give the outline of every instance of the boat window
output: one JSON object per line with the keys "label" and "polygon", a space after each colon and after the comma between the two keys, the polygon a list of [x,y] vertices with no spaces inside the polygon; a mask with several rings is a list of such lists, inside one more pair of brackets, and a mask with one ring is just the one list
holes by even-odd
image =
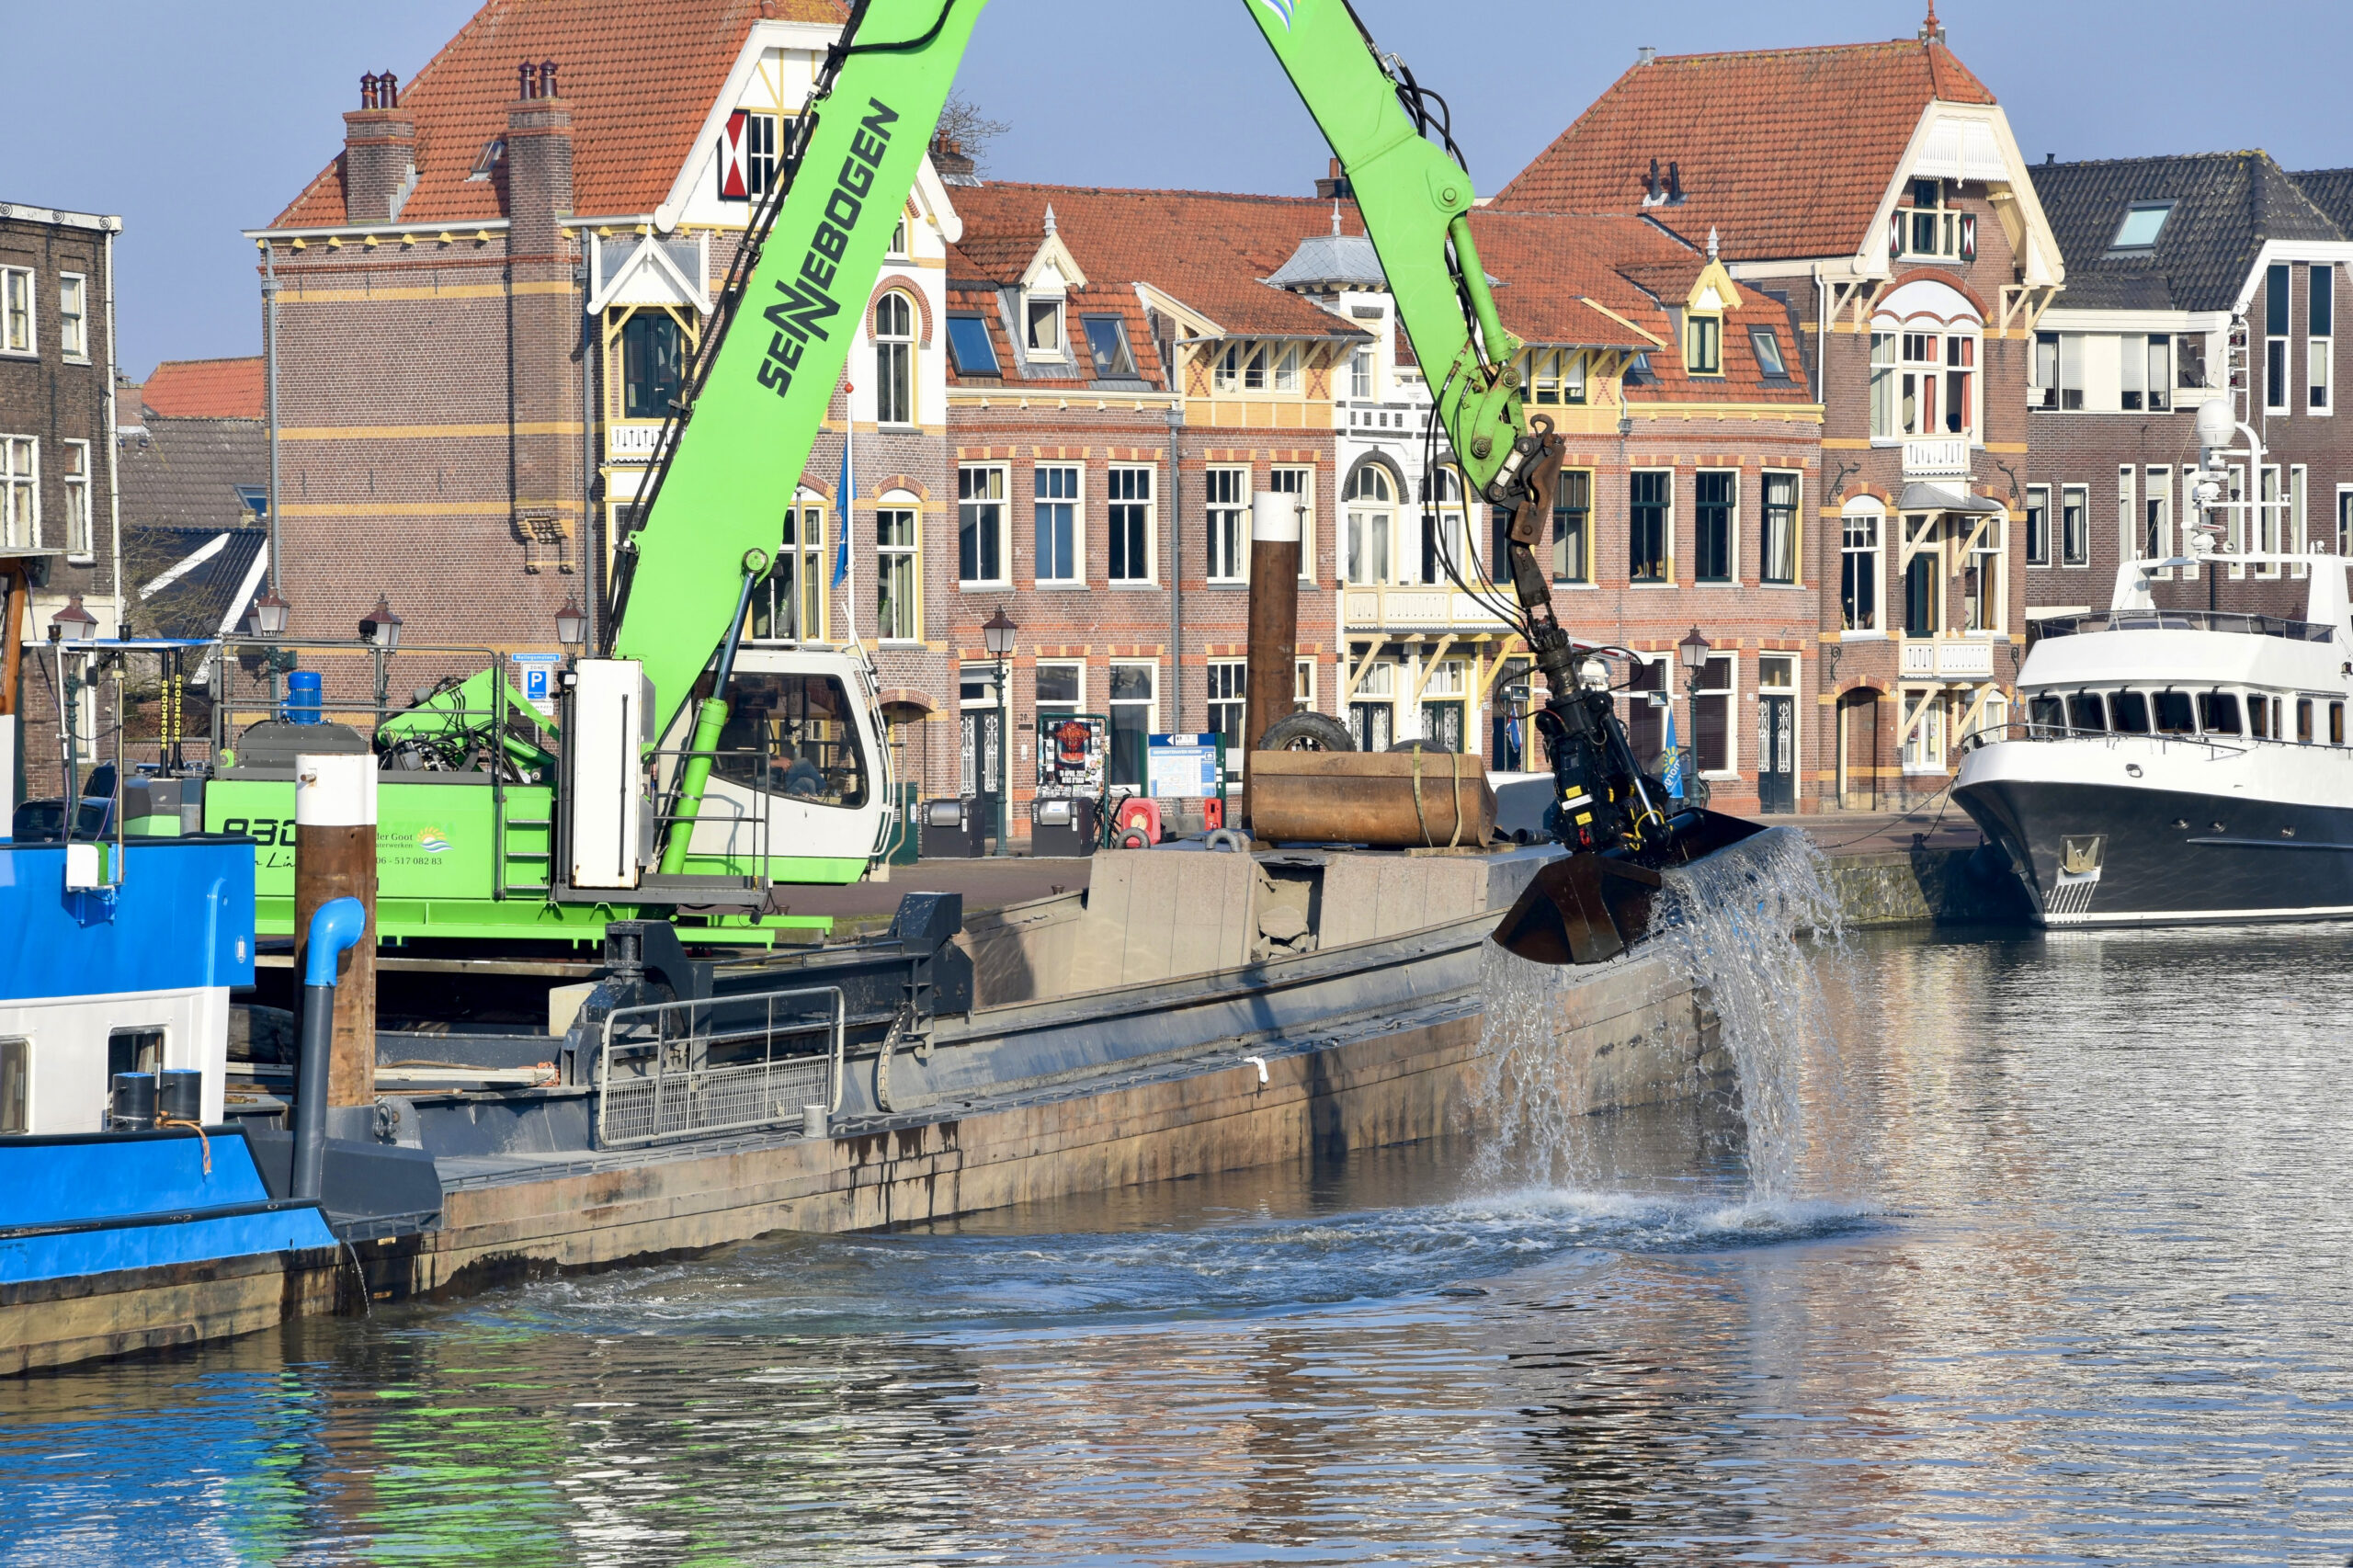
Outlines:
{"label": "boat window", "polygon": [[2329,705],[2329,744],[2341,745],[2345,744],[2345,702],[2333,700]]}
{"label": "boat window", "polygon": [[2029,702],[2030,733],[2040,734],[2062,733],[2066,722],[2062,699],[2054,695],[2042,694],[2030,697]]}
{"label": "boat window", "polygon": [[22,1037],[0,1038],[0,1134],[24,1133],[29,1131],[28,1111],[29,1041]]}
{"label": "boat window", "polygon": [[2309,699],[2298,699],[2296,705],[2296,739],[2299,744],[2312,744],[2314,735],[2313,725],[2314,712],[2313,700]]}
{"label": "boat window", "polygon": [[2067,699],[2071,727],[2079,732],[2105,733],[2108,728],[2103,698],[2097,692],[2078,692]]}
{"label": "boat window", "polygon": [[[867,803],[868,781],[855,702],[838,679],[826,675],[736,671],[729,684],[730,710],[719,740],[712,773],[718,778],[816,805],[858,809]],[[708,695],[709,675],[697,687],[697,697]]]}
{"label": "boat window", "polygon": [[2246,699],[2250,725],[2248,733],[2254,738],[2269,738],[2271,732],[2269,713],[2271,700],[2260,695],[2252,694]]}
{"label": "boat window", "polygon": [[2241,734],[2242,729],[2239,699],[2235,693],[2215,691],[2200,694],[2199,704],[2201,728],[2209,734]]}
{"label": "boat window", "polygon": [[2121,733],[2143,734],[2150,733],[2148,704],[2143,693],[2127,690],[2113,694],[2110,699],[2115,729]]}
{"label": "boat window", "polygon": [[2177,734],[2194,733],[2193,709],[2190,693],[2168,690],[2154,694],[2155,728],[2160,733]]}
{"label": "boat window", "polygon": [[111,1030],[108,1037],[108,1071],[109,1085],[114,1075],[128,1073],[158,1073],[165,1065],[165,1030],[155,1028],[129,1028]]}

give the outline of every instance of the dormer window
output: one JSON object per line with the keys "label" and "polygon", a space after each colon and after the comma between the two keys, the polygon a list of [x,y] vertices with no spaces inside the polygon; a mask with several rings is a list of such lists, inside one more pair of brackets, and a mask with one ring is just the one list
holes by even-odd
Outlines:
{"label": "dormer window", "polygon": [[1685,331],[1687,369],[1694,376],[1719,376],[1722,374],[1722,319],[1719,314],[1692,312],[1687,316]]}
{"label": "dormer window", "polygon": [[467,177],[467,183],[487,182],[492,179],[498,165],[504,161],[506,152],[506,139],[503,135],[494,137],[484,143]]}
{"label": "dormer window", "polygon": [[1578,405],[1586,403],[1586,363],[1582,352],[1573,349],[1538,349],[1530,352],[1527,381],[1531,403],[1539,405]]}
{"label": "dormer window", "polygon": [[2174,204],[2170,201],[2133,203],[2123,217],[2110,247],[2112,252],[2139,252],[2153,250]]}
{"label": "dormer window", "polygon": [[1029,354],[1042,358],[1062,358],[1065,356],[1063,322],[1064,300],[1059,297],[1047,298],[1033,296],[1026,302],[1026,339]]}
{"label": "dormer window", "polygon": [[1083,318],[1083,325],[1097,379],[1134,379],[1138,372],[1122,321],[1117,316],[1088,315]]}
{"label": "dormer window", "polygon": [[1941,179],[1915,179],[1911,182],[1911,206],[1893,214],[1891,228],[1891,251],[1895,256],[1973,261],[1976,254],[1975,216],[1948,203],[1948,182]]}

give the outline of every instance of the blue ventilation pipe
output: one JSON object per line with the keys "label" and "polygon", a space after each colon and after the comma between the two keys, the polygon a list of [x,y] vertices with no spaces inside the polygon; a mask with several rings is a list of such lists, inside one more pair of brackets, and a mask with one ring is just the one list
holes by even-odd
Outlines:
{"label": "blue ventilation pipe", "polygon": [[360,941],[366,927],[366,911],[358,898],[337,897],[319,906],[310,922],[302,998],[301,1030],[292,1155],[291,1197],[318,1201],[323,1196],[328,1096],[338,962],[343,954]]}

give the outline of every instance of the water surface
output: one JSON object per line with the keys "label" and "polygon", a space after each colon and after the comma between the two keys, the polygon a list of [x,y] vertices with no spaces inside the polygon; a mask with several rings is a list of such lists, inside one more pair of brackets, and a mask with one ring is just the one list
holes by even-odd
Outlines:
{"label": "water surface", "polygon": [[2343,1563],[2353,1550],[2353,1265],[2348,1265],[2347,932],[2306,929],[1984,941],[1867,938],[1827,986],[1843,1063],[1793,1051],[1788,1168],[1754,1199],[1739,1128],[1694,1108],[1595,1119],[1563,1185],[1527,1186],[1468,1142],[1185,1181],[995,1213],[916,1233],[757,1242],[697,1262],[522,1286],[463,1301],[304,1324],[179,1356],[34,1378],[0,1387],[0,1562],[1171,1563]]}

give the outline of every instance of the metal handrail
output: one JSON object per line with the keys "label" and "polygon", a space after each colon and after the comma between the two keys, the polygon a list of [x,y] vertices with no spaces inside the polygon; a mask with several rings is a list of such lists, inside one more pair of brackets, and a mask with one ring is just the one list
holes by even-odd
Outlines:
{"label": "metal handrail", "polygon": [[[839,986],[820,986],[645,1004],[615,1009],[603,1022],[596,1084],[598,1096],[597,1139],[599,1148],[621,1147],[719,1131],[772,1125],[791,1118],[777,1115],[686,1126],[665,1131],[662,1127],[663,1090],[668,1077],[667,1048],[682,1042],[699,1044],[706,1058],[711,1045],[763,1040],[772,1051],[756,1062],[685,1069],[688,1082],[718,1073],[744,1073],[808,1057],[811,1052],[795,1052],[780,1059],[772,1054],[778,1022],[775,1009],[780,1001],[831,997],[830,1046],[823,1054],[828,1062],[827,1110],[836,1113],[841,1108],[846,1067],[847,1001]],[[631,1056],[652,1053],[654,1106],[651,1132],[616,1137],[607,1131],[607,1110],[616,1053]],[[695,1033],[696,1010],[763,1004],[767,1014],[761,1025]],[[617,1028],[627,1018],[654,1018],[654,1037],[616,1040]],[[668,1016],[685,1013],[687,1033],[674,1036],[664,1026]],[[787,1029],[791,1036],[814,1032],[814,1026]]]}
{"label": "metal handrail", "polygon": [[2241,737],[2238,744],[2200,735],[2171,732],[2141,733],[2083,729],[2027,720],[2013,720],[2001,724],[1981,726],[1960,737],[1959,747],[1965,752],[2005,741],[2049,743],[2063,742],[2102,742],[2112,745],[2125,741],[2197,746],[2219,756],[2243,755],[2256,744],[2277,744],[2301,746],[2309,749],[2338,750],[2353,756],[2353,747],[2331,747],[2320,743],[2274,742],[2268,737]]}
{"label": "metal handrail", "polygon": [[2330,625],[2254,613],[2162,608],[2100,611],[2075,616],[2044,618],[2035,622],[2038,639],[2124,631],[2182,630],[2270,636],[2291,641],[2327,642],[2335,641],[2335,630]]}

